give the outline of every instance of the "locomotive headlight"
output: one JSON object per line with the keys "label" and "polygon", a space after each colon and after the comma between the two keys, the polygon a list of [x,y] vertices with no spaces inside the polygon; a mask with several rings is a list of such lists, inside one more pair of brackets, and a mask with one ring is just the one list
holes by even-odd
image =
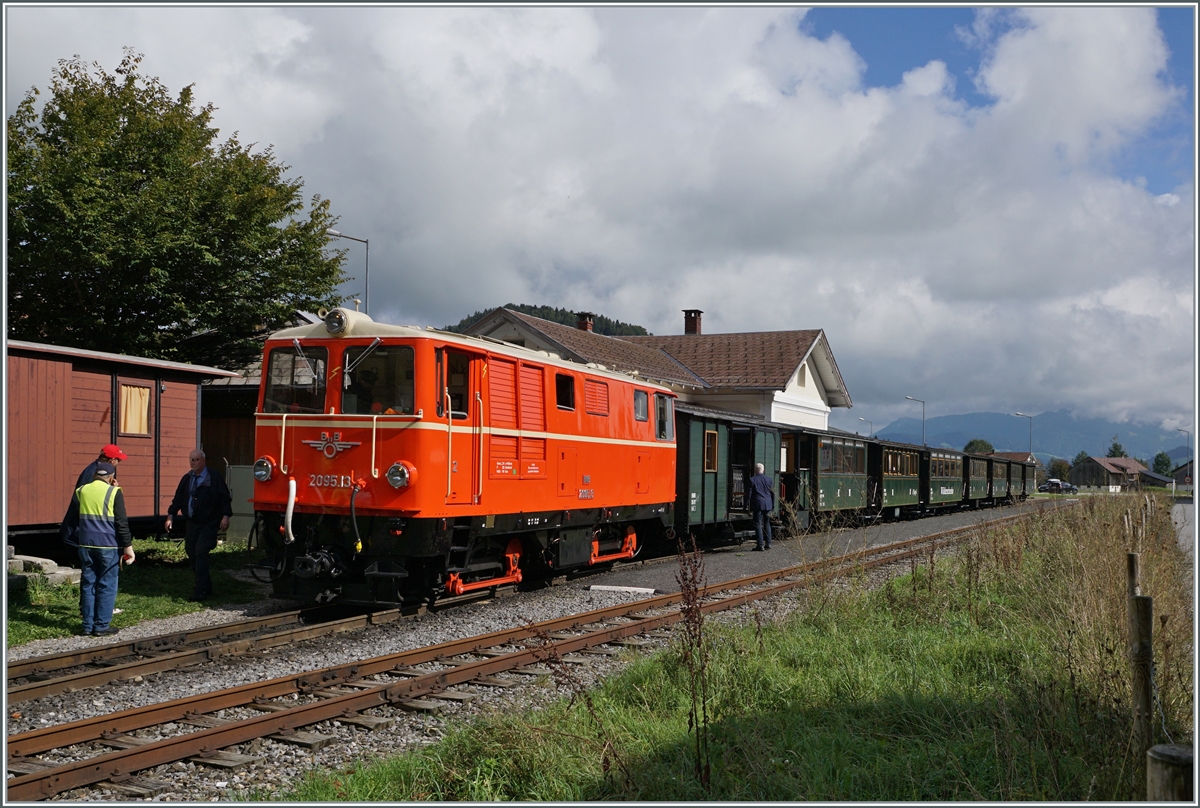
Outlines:
{"label": "locomotive headlight", "polygon": [[335,308],[325,316],[325,323],[327,330],[332,334],[339,334],[346,330],[348,319],[345,312],[339,308]]}
{"label": "locomotive headlight", "polygon": [[255,461],[253,468],[253,474],[256,480],[260,482],[266,482],[270,480],[272,476],[274,468],[274,462],[270,457],[264,456]]}
{"label": "locomotive headlight", "polygon": [[386,473],[387,480],[392,487],[398,489],[407,487],[415,481],[416,470],[411,464],[402,461],[398,461],[389,468]]}

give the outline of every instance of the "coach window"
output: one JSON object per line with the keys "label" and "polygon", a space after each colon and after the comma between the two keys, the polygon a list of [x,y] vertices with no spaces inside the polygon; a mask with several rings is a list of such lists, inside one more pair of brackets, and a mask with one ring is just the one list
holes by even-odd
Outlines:
{"label": "coach window", "polygon": [[328,355],[326,348],[318,346],[301,347],[287,346],[273,349],[270,353],[267,362],[263,411],[267,413],[319,413],[325,410],[325,373]]}
{"label": "coach window", "polygon": [[634,410],[635,420],[640,421],[648,421],[648,392],[641,390],[634,390]]}
{"label": "coach window", "polygon": [[705,430],[704,457],[704,472],[716,472],[718,460],[717,458],[718,448],[718,432],[711,430]]}
{"label": "coach window", "polygon": [[655,394],[656,404],[656,438],[660,440],[673,440],[674,436],[673,421],[673,406],[671,396]]}
{"label": "coach window", "polygon": [[575,410],[574,385],[574,377],[564,374],[556,374],[556,395],[557,405],[560,409],[571,410]]}
{"label": "coach window", "polygon": [[369,347],[371,346],[349,347],[345,353],[343,367],[348,369],[343,376],[342,412],[349,414],[412,414],[414,405],[414,351],[410,346]]}
{"label": "coach window", "polygon": [[147,436],[151,434],[150,412],[151,388],[147,385],[128,384],[122,383],[120,387],[120,409],[119,432],[120,436]]}

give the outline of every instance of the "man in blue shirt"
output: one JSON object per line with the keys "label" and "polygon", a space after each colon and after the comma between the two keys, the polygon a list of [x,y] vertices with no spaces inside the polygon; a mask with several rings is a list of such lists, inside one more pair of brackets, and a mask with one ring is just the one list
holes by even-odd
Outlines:
{"label": "man in blue shirt", "polygon": [[165,528],[170,532],[175,514],[187,516],[185,549],[195,576],[194,592],[190,600],[198,602],[210,597],[213,592],[209,568],[209,553],[216,547],[218,532],[227,530],[232,513],[230,492],[223,478],[207,471],[205,453],[196,449],[189,456],[190,471],[182,477],[167,513]]}
{"label": "man in blue shirt", "polygon": [[753,549],[757,551],[770,550],[772,542],[772,537],[770,519],[770,513],[774,507],[774,491],[773,480],[765,474],[765,466],[759,462],[755,467],[755,473],[749,480],[749,496],[751,513],[754,520],[756,536],[756,545]]}

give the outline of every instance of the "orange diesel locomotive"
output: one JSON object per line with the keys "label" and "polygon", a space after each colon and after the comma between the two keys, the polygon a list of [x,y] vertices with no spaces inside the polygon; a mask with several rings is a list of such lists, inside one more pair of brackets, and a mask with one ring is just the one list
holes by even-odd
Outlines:
{"label": "orange diesel locomotive", "polygon": [[503,343],[432,330],[376,323],[364,314],[340,308],[326,314],[324,323],[279,331],[266,342],[257,416],[254,502],[276,598],[351,604],[411,604],[519,581],[524,577],[630,558],[672,524],[675,495],[674,395],[668,390],[630,377]]}

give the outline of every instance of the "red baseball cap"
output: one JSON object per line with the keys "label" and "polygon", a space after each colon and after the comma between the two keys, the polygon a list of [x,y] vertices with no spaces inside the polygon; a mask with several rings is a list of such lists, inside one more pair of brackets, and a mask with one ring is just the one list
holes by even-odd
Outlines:
{"label": "red baseball cap", "polygon": [[101,453],[106,457],[110,459],[116,459],[122,461],[126,460],[128,457],[116,444],[109,444],[102,448]]}

